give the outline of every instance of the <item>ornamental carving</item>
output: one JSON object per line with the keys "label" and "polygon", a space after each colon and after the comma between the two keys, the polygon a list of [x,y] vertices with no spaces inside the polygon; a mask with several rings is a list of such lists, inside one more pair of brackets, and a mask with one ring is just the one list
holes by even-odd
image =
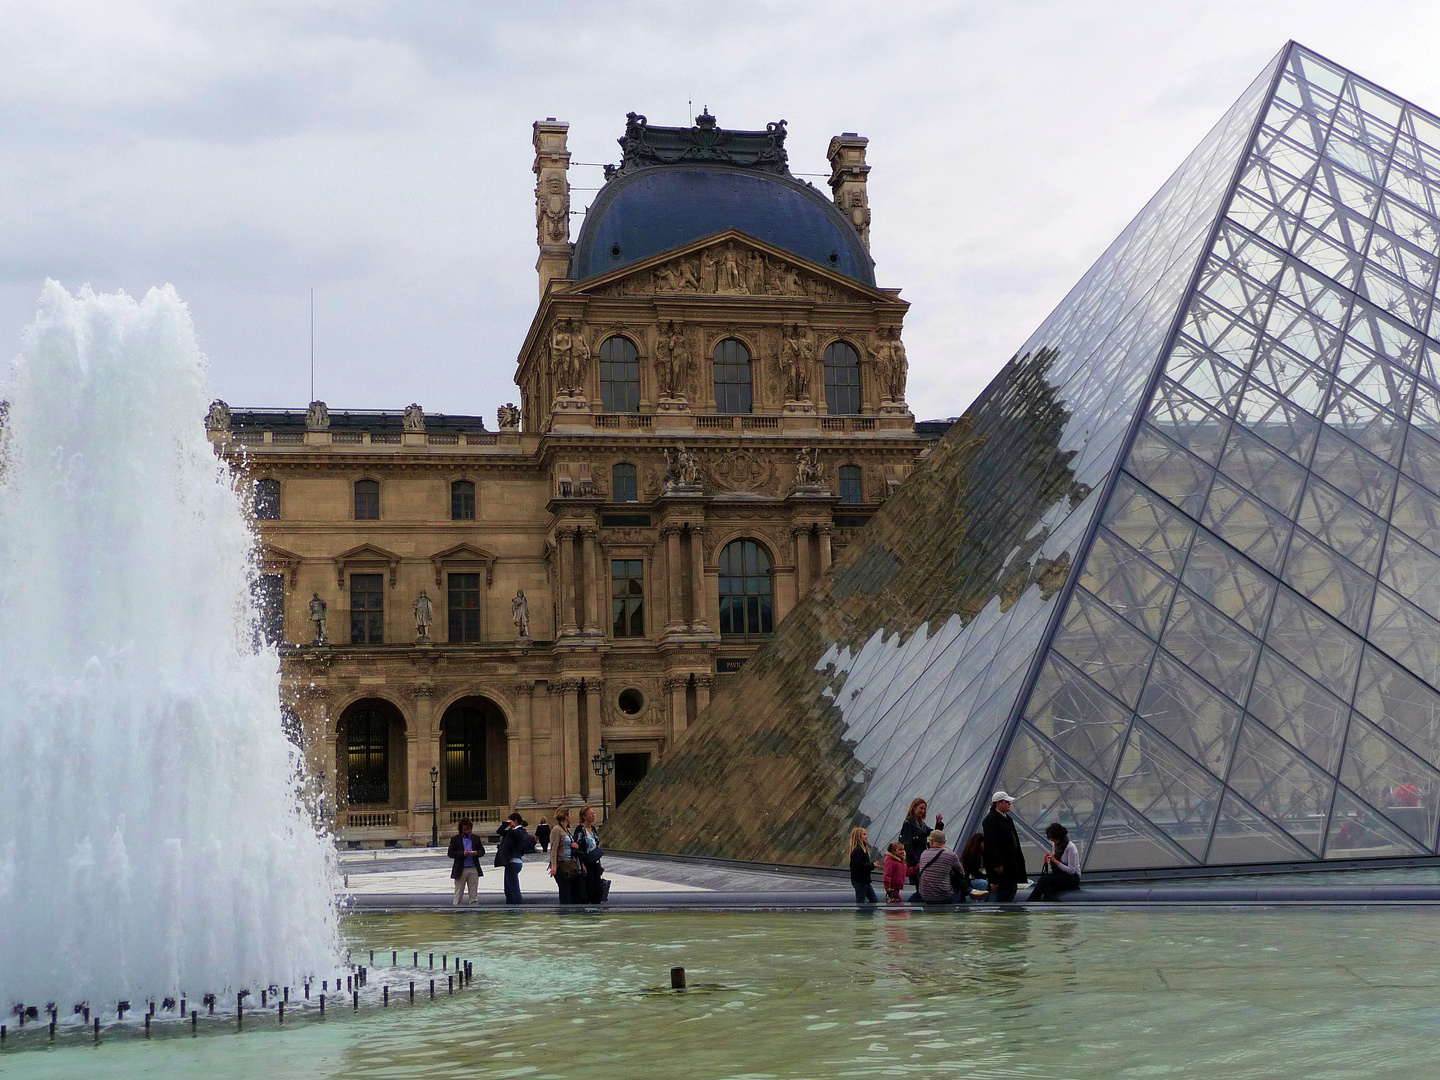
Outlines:
{"label": "ornamental carving", "polygon": [[778,367],[787,401],[808,401],[814,361],[815,345],[808,330],[796,324],[785,330],[778,352]]}
{"label": "ornamental carving", "polygon": [[569,211],[570,205],[568,184],[562,176],[551,176],[542,183],[536,183],[536,212],[537,242],[542,246],[564,243],[569,240]]}
{"label": "ornamental carving", "polygon": [[661,326],[655,353],[655,372],[661,395],[668,398],[684,397],[689,389],[693,365],[693,357],[683,323],[671,321]]}
{"label": "ornamental carving", "polygon": [[312,401],[309,405],[306,416],[306,429],[313,431],[327,430],[330,425],[328,407],[324,401]]}
{"label": "ornamental carving", "polygon": [[507,403],[497,408],[497,419],[499,427],[502,431],[518,430],[521,423],[521,414],[519,408],[513,403]]}
{"label": "ornamental carving", "polygon": [[706,456],[705,473],[713,488],[721,492],[773,493],[776,475],[773,458],[766,454],[749,448]]}
{"label": "ornamental carving", "polygon": [[[227,403],[220,399],[215,399],[210,405],[205,421],[207,431],[216,432],[228,431],[231,424],[231,411]],[[0,426],[3,426],[3,417],[6,403],[0,402]]]}
{"label": "ornamental carving", "polygon": [[850,290],[801,269],[799,265],[753,249],[732,239],[718,242],[692,254],[676,258],[651,269],[638,270],[592,291],[597,296],[646,296],[658,294],[685,294],[780,297],[804,297],[823,302],[841,302],[862,299],[857,290]]}
{"label": "ornamental carving", "polygon": [[425,417],[423,408],[417,403],[412,403],[404,409],[403,427],[405,431],[414,432],[423,432],[425,428]]}
{"label": "ornamental carving", "polygon": [[548,345],[549,358],[548,369],[560,391],[571,395],[583,388],[585,374],[591,355],[583,327],[577,327],[573,318],[555,322]]}
{"label": "ornamental carving", "polygon": [[874,370],[882,391],[882,398],[895,402],[903,402],[908,374],[908,362],[905,348],[901,340],[898,326],[878,330],[871,342],[871,353]]}

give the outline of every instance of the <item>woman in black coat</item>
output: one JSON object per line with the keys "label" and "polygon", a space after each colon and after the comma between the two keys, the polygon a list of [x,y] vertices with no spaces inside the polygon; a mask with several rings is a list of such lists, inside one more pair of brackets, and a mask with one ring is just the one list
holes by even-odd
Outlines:
{"label": "woman in black coat", "polygon": [[905,847],[907,866],[912,870],[918,866],[920,856],[928,845],[928,837],[932,830],[925,820],[928,810],[928,802],[922,798],[915,798],[910,805],[906,818],[899,831],[898,840]]}

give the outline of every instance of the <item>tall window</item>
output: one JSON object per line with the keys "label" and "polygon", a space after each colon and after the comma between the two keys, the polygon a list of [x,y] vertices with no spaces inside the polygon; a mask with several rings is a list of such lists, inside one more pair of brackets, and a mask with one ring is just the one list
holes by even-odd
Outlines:
{"label": "tall window", "polygon": [[827,411],[831,414],[859,414],[861,410],[861,393],[859,356],[854,347],[844,341],[837,341],[826,347],[823,360]]}
{"label": "tall window", "polygon": [[389,802],[389,716],[381,709],[361,706],[347,716],[347,754],[348,800],[350,804],[383,804]]}
{"label": "tall window", "polygon": [[444,718],[445,795],[448,801],[483,801],[487,796],[485,738],[486,734],[485,715],[481,709],[471,706],[457,705],[447,711]]}
{"label": "tall window", "polygon": [[862,472],[860,466],[846,465],[839,468],[839,496],[842,504],[858,504],[863,502]]}
{"label": "tall window", "polygon": [[280,481],[269,478],[255,480],[253,492],[253,505],[254,517],[258,520],[278,520],[280,516]]}
{"label": "tall window", "polygon": [[751,359],[747,347],[741,342],[733,338],[721,341],[715,350],[714,361],[715,399],[718,413],[747,414],[752,411],[752,388]]}
{"label": "tall window", "polygon": [[640,385],[638,354],[633,342],[621,336],[612,336],[603,342],[599,351],[599,364],[602,408],[605,413],[633,413],[639,411]]}
{"label": "tall window", "polygon": [[620,463],[612,466],[612,502],[633,502],[638,501],[638,478],[636,465],[628,463]]}
{"label": "tall window", "polygon": [[448,620],[449,628],[448,641],[453,643],[480,642],[480,575],[476,573],[449,573],[448,578]]}
{"label": "tall window", "polygon": [[643,598],[643,560],[612,560],[612,631],[614,637],[644,637]]}
{"label": "tall window", "polygon": [[383,574],[352,574],[350,580],[351,642],[355,644],[377,644],[383,642]]}
{"label": "tall window", "polygon": [[362,480],[355,483],[354,488],[354,516],[356,520],[377,520],[379,516],[379,482],[372,480]]}
{"label": "tall window", "polygon": [[256,619],[255,630],[255,642],[258,647],[262,643],[278,646],[284,642],[284,574],[262,574],[255,581],[253,592]]}
{"label": "tall window", "polygon": [[734,540],[721,551],[719,563],[720,630],[722,634],[767,634],[773,631],[771,564],[767,552],[754,540]]}
{"label": "tall window", "polygon": [[461,480],[451,483],[451,511],[453,520],[475,520],[475,486],[473,482],[466,480]]}

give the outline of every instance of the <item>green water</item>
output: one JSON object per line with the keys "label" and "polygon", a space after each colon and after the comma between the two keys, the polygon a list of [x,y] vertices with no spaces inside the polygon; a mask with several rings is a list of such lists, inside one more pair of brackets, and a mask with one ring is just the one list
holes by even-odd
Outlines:
{"label": "green water", "polygon": [[[0,1076],[49,1078],[203,1077],[207,1080],[315,1078],[755,1078],[848,1077],[1233,1078],[1424,1077],[1440,1073],[1440,913],[1427,909],[1290,909],[1266,910],[786,913],[775,914],[363,915],[346,925],[355,947],[457,954],[477,960],[479,990],[419,1005],[336,1013],[279,1030],[257,1017],[244,1033],[82,1043],[0,1054]],[[665,990],[671,965],[685,965],[693,989],[681,995]]]}

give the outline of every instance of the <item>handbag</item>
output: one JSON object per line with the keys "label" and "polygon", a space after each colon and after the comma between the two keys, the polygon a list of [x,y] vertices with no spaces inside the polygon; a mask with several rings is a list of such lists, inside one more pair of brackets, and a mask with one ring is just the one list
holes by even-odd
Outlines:
{"label": "handbag", "polygon": [[564,858],[557,861],[557,866],[559,874],[566,878],[572,878],[580,876],[582,872],[578,859],[572,858]]}
{"label": "handbag", "polygon": [[611,882],[609,879],[599,878],[600,894],[599,899],[603,902],[608,900],[611,886]]}

